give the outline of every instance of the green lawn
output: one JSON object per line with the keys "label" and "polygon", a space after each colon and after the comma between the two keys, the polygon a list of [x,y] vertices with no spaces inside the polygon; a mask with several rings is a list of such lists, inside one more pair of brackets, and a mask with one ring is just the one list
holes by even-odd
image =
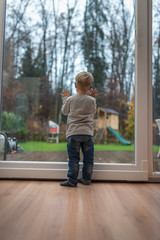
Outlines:
{"label": "green lawn", "polygon": [[[57,143],[59,144],[53,143],[42,142],[34,141],[30,141],[18,144],[24,148],[24,151],[67,151],[67,143]],[[119,144],[109,144],[105,145],[95,144],[95,151],[134,151],[134,144],[127,146]],[[157,146],[153,146],[153,151],[156,152],[157,152],[159,147]]]}

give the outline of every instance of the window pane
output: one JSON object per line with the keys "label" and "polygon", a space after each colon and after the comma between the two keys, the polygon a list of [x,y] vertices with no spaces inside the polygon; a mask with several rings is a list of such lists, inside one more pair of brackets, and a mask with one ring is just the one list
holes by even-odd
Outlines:
{"label": "window pane", "polygon": [[154,0],[153,3],[152,25],[153,26],[152,37],[153,46],[152,47],[153,52],[152,55],[152,70],[153,74],[152,78],[153,92],[153,159],[154,157],[153,166],[153,170],[157,172],[160,171],[160,153],[159,149],[160,143],[160,3],[158,0]]}
{"label": "window pane", "polygon": [[34,0],[35,1],[26,0],[8,0],[7,3],[5,45],[5,52],[4,75],[3,97],[2,130],[10,137],[11,147],[8,151],[7,160],[52,161],[67,161],[66,131],[67,117],[61,114],[62,102],[60,94],[64,88],[68,88],[72,94],[76,94],[74,83],[74,79],[76,74],[81,71],[90,71],[94,77],[95,82],[93,87],[98,89],[99,95],[97,98],[97,112],[94,117],[95,162],[112,163],[134,163],[134,119],[135,51],[135,2],[130,0],[104,1],[95,0],[81,1],[76,0],[68,1]]}

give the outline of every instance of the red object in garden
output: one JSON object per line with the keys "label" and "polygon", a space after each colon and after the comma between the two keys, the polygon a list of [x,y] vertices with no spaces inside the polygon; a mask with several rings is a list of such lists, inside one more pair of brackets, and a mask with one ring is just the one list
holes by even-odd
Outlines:
{"label": "red object in garden", "polygon": [[56,128],[50,128],[50,132],[53,133],[57,133],[58,131],[58,129]]}
{"label": "red object in garden", "polygon": [[57,144],[59,141],[59,125],[56,123],[50,120],[49,119],[48,126],[49,124],[48,133],[48,137],[47,141],[50,142],[54,142],[55,139]]}

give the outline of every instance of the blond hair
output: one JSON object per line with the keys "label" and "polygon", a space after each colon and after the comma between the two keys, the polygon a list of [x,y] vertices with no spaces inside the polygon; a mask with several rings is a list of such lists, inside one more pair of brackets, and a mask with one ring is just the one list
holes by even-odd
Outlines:
{"label": "blond hair", "polygon": [[75,78],[77,86],[79,89],[84,90],[88,89],[93,83],[94,81],[94,79],[91,73],[87,72],[83,71],[85,72],[81,72],[77,74]]}

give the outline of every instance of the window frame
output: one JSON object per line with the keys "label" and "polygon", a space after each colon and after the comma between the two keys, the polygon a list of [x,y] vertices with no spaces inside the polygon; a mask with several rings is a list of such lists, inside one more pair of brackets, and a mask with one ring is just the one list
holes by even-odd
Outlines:
{"label": "window frame", "polygon": [[[135,164],[122,164],[100,163],[95,163],[93,176],[93,180],[111,180],[134,181],[160,181],[160,175],[153,173],[152,135],[152,113],[152,89],[152,0],[136,0],[136,15],[135,38],[135,49],[136,47],[135,60],[136,63],[135,68],[135,87],[136,91],[135,98],[135,138]],[[6,178],[49,179],[61,179],[66,178],[67,175],[68,163],[56,162],[36,162],[26,161],[28,162],[20,161],[0,161],[0,178]],[[5,11],[6,1],[2,0],[0,2],[0,79],[0,89],[2,89],[3,77],[2,78],[3,60],[4,27],[5,25]],[[80,164],[80,175],[82,171],[82,164]]]}

